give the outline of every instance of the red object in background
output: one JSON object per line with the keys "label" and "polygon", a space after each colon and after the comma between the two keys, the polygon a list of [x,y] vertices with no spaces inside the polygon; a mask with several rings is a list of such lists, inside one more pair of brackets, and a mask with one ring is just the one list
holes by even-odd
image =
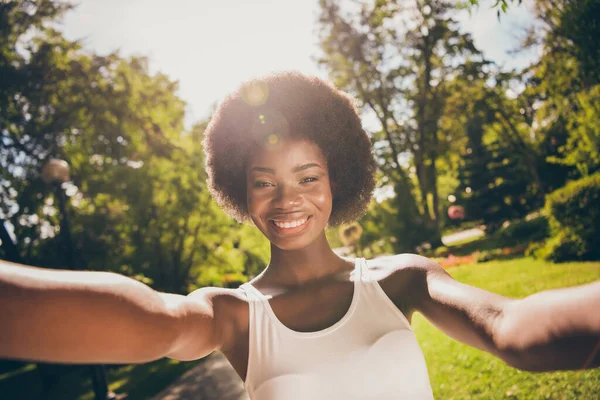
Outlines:
{"label": "red object in background", "polygon": [[448,208],[448,214],[449,218],[454,220],[457,219],[464,219],[465,217],[465,212],[463,207],[461,206],[453,205]]}

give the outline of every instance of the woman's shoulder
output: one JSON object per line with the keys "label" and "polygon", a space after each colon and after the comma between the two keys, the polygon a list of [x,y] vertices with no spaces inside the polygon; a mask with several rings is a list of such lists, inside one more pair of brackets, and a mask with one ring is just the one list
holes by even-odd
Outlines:
{"label": "woman's shoulder", "polygon": [[194,291],[187,296],[193,300],[197,299],[200,301],[205,301],[211,305],[214,318],[217,324],[218,329],[222,338],[222,344],[221,351],[225,351],[235,344],[239,336],[239,333],[245,331],[248,325],[248,300],[243,290],[239,288],[235,289],[216,287],[204,287]]}
{"label": "woman's shoulder", "polygon": [[416,273],[420,271],[424,271],[436,264],[434,261],[428,258],[417,254],[409,253],[403,253],[401,254],[380,256],[372,259],[366,260],[370,274],[377,276],[378,275],[388,276],[393,274]]}
{"label": "woman's shoulder", "polygon": [[218,287],[203,287],[192,292],[188,296],[192,301],[195,299],[206,301],[211,305],[214,313],[217,318],[223,321],[237,321],[240,316],[247,314],[248,300],[243,290],[239,288],[235,289]]}
{"label": "woman's shoulder", "polygon": [[424,283],[427,272],[437,265],[435,261],[419,255],[410,253],[385,256],[367,260],[369,280],[378,282],[386,294],[398,304],[404,304],[407,312],[414,308],[412,304],[418,297],[423,290],[422,281]]}

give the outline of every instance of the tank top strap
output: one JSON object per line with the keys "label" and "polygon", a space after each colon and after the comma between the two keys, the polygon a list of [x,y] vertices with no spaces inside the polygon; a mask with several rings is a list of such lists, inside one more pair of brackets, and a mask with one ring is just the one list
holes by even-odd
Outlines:
{"label": "tank top strap", "polygon": [[261,293],[252,285],[248,282],[247,282],[243,284],[238,287],[243,290],[249,300],[255,300],[262,301],[266,300],[265,296]]}
{"label": "tank top strap", "polygon": [[361,283],[366,280],[366,275],[368,267],[367,267],[365,258],[357,258],[355,262],[355,271],[357,277],[356,281]]}

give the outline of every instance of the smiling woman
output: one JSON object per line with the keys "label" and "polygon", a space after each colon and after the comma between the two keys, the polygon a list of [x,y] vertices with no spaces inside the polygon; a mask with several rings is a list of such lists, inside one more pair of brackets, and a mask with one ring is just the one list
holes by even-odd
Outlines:
{"label": "smiling woman", "polygon": [[[247,176],[247,210],[253,222],[274,245],[281,249],[303,248],[314,242],[318,237],[322,235],[331,215],[332,196],[327,168],[327,163],[318,147],[313,143],[306,141],[289,140],[276,153],[268,149],[257,152],[251,161]],[[268,167],[257,166],[258,164]]]}
{"label": "smiling woman", "polygon": [[166,356],[180,360],[198,359],[215,350],[222,351],[240,376],[252,399],[432,399],[432,392],[424,358],[411,327],[411,315],[417,310],[449,336],[496,356],[515,368],[534,371],[588,368],[600,365],[597,342],[600,335],[600,282],[578,287],[541,292],[517,301],[458,282],[433,261],[411,253],[371,260],[339,258],[330,247],[324,232],[326,226],[352,221],[364,211],[373,190],[375,165],[369,141],[350,98],[324,81],[294,73],[283,73],[248,82],[221,103],[207,129],[204,142],[211,192],[224,209],[239,221],[253,223],[271,243],[271,261],[257,277],[235,289],[203,288],[185,296],[156,292],[141,283],[119,275],[96,272],[45,271],[0,262],[0,357],[63,362],[142,363]]}
{"label": "smiling woman", "polygon": [[307,141],[306,148],[312,151],[313,160],[301,151],[296,152],[296,165],[287,165],[291,168],[303,167],[298,163],[301,157],[307,163],[316,163],[332,182],[332,213],[329,220],[331,226],[355,220],[365,209],[370,200],[374,185],[375,162],[373,157],[369,138],[362,126],[353,99],[320,79],[291,72],[277,74],[247,82],[222,102],[215,113],[205,134],[204,146],[207,156],[207,167],[211,192],[224,209],[239,221],[247,221],[250,217],[247,202],[248,172],[252,172],[250,166],[258,169],[254,172],[284,172],[281,166],[267,166],[267,162],[273,163],[290,142]]}

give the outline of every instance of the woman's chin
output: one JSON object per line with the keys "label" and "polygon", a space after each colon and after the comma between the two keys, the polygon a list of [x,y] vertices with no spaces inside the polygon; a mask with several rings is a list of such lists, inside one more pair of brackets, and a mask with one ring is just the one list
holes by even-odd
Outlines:
{"label": "woman's chin", "polygon": [[286,251],[290,251],[301,250],[309,246],[310,242],[305,241],[301,240],[280,240],[278,241],[270,241],[273,245],[281,250]]}
{"label": "woman's chin", "polygon": [[317,231],[313,229],[306,230],[302,235],[287,236],[273,235],[271,231],[267,237],[272,244],[278,248],[285,251],[300,250],[308,247],[318,239],[323,230]]}

